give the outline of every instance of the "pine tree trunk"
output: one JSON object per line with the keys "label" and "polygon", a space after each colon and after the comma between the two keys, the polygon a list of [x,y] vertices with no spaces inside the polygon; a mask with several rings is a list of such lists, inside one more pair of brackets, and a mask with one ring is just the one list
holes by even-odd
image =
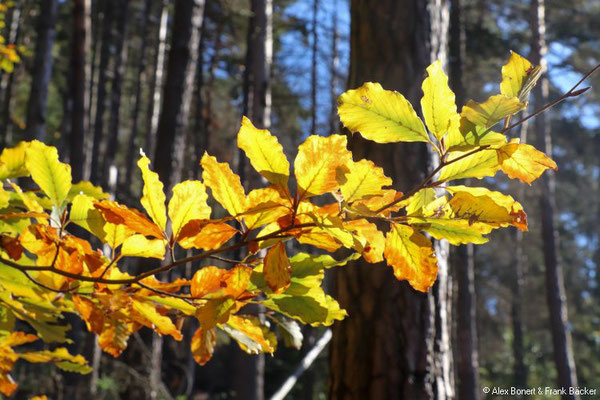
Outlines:
{"label": "pine tree trunk", "polygon": [[156,141],[156,133],[158,128],[158,124],[160,112],[161,98],[161,93],[163,81],[166,46],[168,14],[169,11],[168,0],[162,0],[160,11],[160,23],[158,33],[156,48],[156,53],[154,59],[153,73],[150,85],[150,100],[148,104],[146,133],[144,146],[145,150],[148,154],[154,154]]}
{"label": "pine tree trunk", "polygon": [[87,93],[89,83],[87,77],[87,56],[89,45],[89,20],[90,0],[75,0],[73,12],[73,33],[71,63],[71,95],[72,99],[71,124],[70,136],[69,140],[70,146],[70,164],[72,169],[73,181],[76,182],[83,180],[86,175],[86,152],[87,102],[88,98]]}
{"label": "pine tree trunk", "polygon": [[317,134],[317,77],[318,47],[318,40],[317,21],[319,6],[319,0],[313,0],[313,4],[311,30],[312,41],[311,58],[311,105],[310,134],[312,135]]}
{"label": "pine tree trunk", "polygon": [[[7,73],[1,70],[0,75],[1,79],[0,88],[0,92],[3,96],[2,109],[2,117],[0,121],[0,132],[2,132],[2,140],[1,145],[4,146],[12,145],[12,127],[11,116],[12,92],[15,75],[15,72],[11,73]],[[8,35],[8,43],[16,44],[19,38],[21,26],[21,5],[17,2],[10,13]]]}
{"label": "pine tree trunk", "polygon": [[[360,260],[356,266],[335,271],[334,295],[350,315],[344,322],[333,324],[333,338],[330,349],[330,370],[329,395],[330,399],[442,399],[453,398],[449,338],[447,266],[442,254],[440,258],[440,274],[435,287],[428,295],[415,291],[405,282],[398,282],[394,277],[391,268],[383,265],[370,265]],[[420,88],[425,69],[434,57],[444,59],[445,40],[447,33],[447,1],[383,0],[375,3],[364,0],[353,0],[351,4],[351,46],[349,88],[354,88],[368,81],[380,82],[385,89],[401,91],[416,108],[422,95]],[[428,155],[425,146],[412,143],[379,145],[362,139],[355,135],[352,139],[352,149],[356,158],[367,158],[384,167],[387,175],[393,177],[401,191],[410,190],[423,179],[427,169]]]}
{"label": "pine tree trunk", "polygon": [[106,151],[103,160],[102,176],[103,186],[107,187],[110,177],[110,169],[114,167],[118,144],[120,114],[121,110],[121,99],[123,80],[127,58],[127,54],[128,48],[125,44],[128,12],[128,2],[119,2],[118,12],[119,12],[116,22],[116,37],[115,56],[111,92],[111,99],[110,116],[107,142],[105,147]]}
{"label": "pine tree trunk", "polygon": [[100,58],[98,72],[97,94],[95,99],[96,107],[94,117],[94,125],[91,161],[91,173],[90,178],[93,183],[98,183],[101,174],[100,167],[100,162],[103,158],[103,149],[101,148],[104,130],[104,117],[106,105],[107,83],[108,65],[109,65],[113,34],[112,35],[113,15],[115,5],[113,0],[105,0],[103,10],[102,35],[100,49]]}
{"label": "pine tree trunk", "polygon": [[[471,243],[454,248],[452,260],[453,264],[452,270],[455,274],[457,285],[456,313],[457,399],[475,400],[480,398],[480,394],[478,370],[478,346],[476,321],[475,272],[475,266],[474,247]],[[449,63],[450,67],[449,76],[450,85],[456,96],[456,102],[459,109],[466,103],[466,91],[464,86],[463,65],[465,54],[465,37],[464,26],[462,22],[462,0],[451,0],[450,23],[450,40],[449,44],[450,56]]]}
{"label": "pine tree trunk", "polygon": [[[567,389],[567,394],[562,396],[563,399],[576,399],[578,396],[568,394],[569,388],[577,386],[576,372],[572,348],[571,334],[568,328],[568,317],[562,265],[558,256],[559,240],[554,218],[555,198],[555,175],[550,171],[541,178],[542,184],[542,192],[540,198],[541,226],[545,269],[547,302],[549,307],[550,327],[552,336],[554,356],[557,372],[557,386]],[[533,0],[531,4],[531,26],[533,35],[531,60],[534,64],[541,65],[544,72],[546,71],[546,63],[544,58],[547,52],[545,37],[545,0]],[[552,157],[552,144],[550,132],[548,128],[545,113],[535,117],[534,126],[539,148]],[[547,102],[549,87],[548,78],[544,76],[534,90],[535,105],[536,109]]]}
{"label": "pine tree trunk", "polygon": [[337,131],[339,127],[339,121],[337,115],[337,108],[336,110],[338,93],[337,94],[338,72],[339,61],[338,46],[339,38],[338,25],[337,10],[338,4],[337,0],[334,1],[332,20],[332,28],[331,32],[332,36],[331,47],[331,59],[329,75],[330,75],[330,99],[331,111],[329,117],[329,132],[333,133]]}
{"label": "pine tree trunk", "polygon": [[25,137],[29,140],[37,139],[43,141],[45,140],[46,130],[46,107],[48,91],[48,87],[51,75],[53,59],[52,54],[52,49],[54,44],[55,32],[54,26],[57,13],[57,0],[42,0],[40,6],[40,14],[38,18],[37,34],[34,63],[32,74],[32,80],[27,109]]}
{"label": "pine tree trunk", "polygon": [[[186,136],[193,89],[193,83],[197,60],[200,55],[197,52],[200,37],[204,4],[204,0],[176,0],[170,50],[160,116],[158,123],[156,149],[154,157],[154,167],[165,187],[165,192],[170,193],[173,185],[181,179]],[[163,338],[154,333],[152,351],[152,360],[150,380],[152,399],[158,398],[161,372],[162,368],[162,356]]]}
{"label": "pine tree trunk", "polygon": [[140,111],[142,100],[142,84],[146,84],[146,50],[148,43],[147,37],[148,33],[148,28],[152,13],[152,0],[145,0],[144,5],[141,26],[141,40],[140,47],[136,69],[137,73],[135,89],[133,110],[131,114],[132,124],[127,146],[126,169],[120,183],[125,191],[131,180],[139,147],[139,123]]}

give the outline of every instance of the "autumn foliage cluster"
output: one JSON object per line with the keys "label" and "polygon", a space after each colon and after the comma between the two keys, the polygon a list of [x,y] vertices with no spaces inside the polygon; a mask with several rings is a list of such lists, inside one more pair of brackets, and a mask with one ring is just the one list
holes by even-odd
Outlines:
{"label": "autumn foliage cluster", "polygon": [[[480,103],[471,101],[458,113],[454,95],[439,61],[428,67],[421,102],[424,123],[403,95],[370,82],[339,97],[339,115],[345,128],[377,143],[426,142],[437,156],[439,164],[416,188],[397,188],[382,169],[369,160],[355,160],[348,149],[346,135],[310,136],[299,147],[292,169],[277,138],[244,118],[236,140],[254,168],[268,185],[247,192],[230,166],[205,153],[201,158],[202,180],[178,182],[168,194],[144,153],[138,161],[144,184],[140,210],[111,201],[105,192],[87,182],[72,183],[70,166],[59,161],[57,149],[37,141],[22,143],[0,154],[0,316],[0,392],[9,395],[17,388],[9,373],[15,361],[53,362],[63,369],[85,373],[90,370],[82,356],[69,354],[64,347],[38,351],[22,351],[14,348],[39,339],[48,343],[68,343],[65,313],[77,314],[97,336],[102,350],[116,357],[124,351],[131,335],[143,327],[182,341],[181,325],[187,319],[196,319],[199,326],[191,339],[191,351],[199,364],[207,363],[214,351],[218,330],[232,337],[246,353],[274,352],[279,338],[286,344],[298,346],[296,321],[314,326],[329,325],[346,317],[346,312],[321,287],[326,268],[345,265],[362,256],[368,263],[386,262],[399,280],[407,280],[414,289],[425,292],[435,283],[438,266],[431,239],[445,239],[452,244],[487,242],[486,234],[497,228],[511,226],[527,230],[527,218],[522,206],[510,196],[481,187],[450,184],[457,179],[491,177],[499,171],[529,184],[556,163],[535,148],[504,135],[517,124],[510,118],[526,108],[528,94],[539,75],[539,70],[514,52],[502,70],[501,92]],[[293,241],[332,253],[344,247],[342,261],[317,252],[290,254]],[[152,258],[162,261],[136,269],[122,267],[128,257]],[[248,313],[248,304],[262,304],[266,311],[264,317]],[[189,280],[178,270],[192,264],[193,275]],[[216,260],[230,264],[229,269],[209,265]]]}

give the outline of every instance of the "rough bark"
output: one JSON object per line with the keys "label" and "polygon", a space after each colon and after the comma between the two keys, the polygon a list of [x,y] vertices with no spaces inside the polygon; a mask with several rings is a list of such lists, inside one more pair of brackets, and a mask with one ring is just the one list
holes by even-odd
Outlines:
{"label": "rough bark", "polygon": [[102,177],[103,184],[106,188],[110,179],[110,168],[114,167],[118,144],[120,114],[121,112],[121,98],[123,81],[127,59],[127,54],[128,48],[125,44],[127,31],[128,2],[119,2],[118,16],[116,22],[116,36],[115,57],[113,69],[113,74],[111,90],[110,117],[105,156],[103,160]]}
{"label": "rough bark", "polygon": [[317,133],[316,129],[317,121],[317,77],[318,47],[318,38],[317,21],[319,6],[319,0],[313,0],[312,20],[311,27],[312,44],[311,53],[311,106],[310,133],[311,135]]}
{"label": "rough bark", "polygon": [[87,78],[87,58],[89,35],[89,20],[90,0],[75,0],[73,11],[73,31],[71,65],[71,94],[72,100],[70,142],[70,164],[72,169],[73,181],[77,182],[83,179],[86,175],[86,153],[87,153],[85,136],[87,124],[87,102],[88,98],[87,93],[89,82]]}
{"label": "rough bark", "polygon": [[[15,74],[16,73],[6,73],[3,71],[0,72],[1,81],[0,86],[0,91],[3,95],[2,110],[2,117],[0,121],[0,130],[2,133],[2,141],[0,144],[3,146],[12,144],[12,129],[11,116],[12,92]],[[10,14],[8,25],[8,43],[17,43],[21,28],[21,4],[16,3]]]}
{"label": "rough bark", "polygon": [[[402,398],[411,399],[452,398],[451,366],[449,354],[447,305],[443,305],[448,296],[446,263],[441,259],[437,288],[426,294],[415,291],[405,282],[398,282],[389,267],[358,262],[357,266],[336,271],[334,282],[334,295],[348,312],[349,318],[333,326],[333,339],[330,350],[330,367],[329,398],[334,399],[384,399]],[[403,93],[417,107],[421,96],[421,84],[425,69],[434,57],[444,59],[447,16],[447,1],[387,0],[375,3],[364,0],[353,0],[351,4],[351,44],[349,88],[357,87],[366,81],[380,82],[385,88]],[[384,167],[387,175],[393,177],[399,190],[410,190],[423,179],[428,163],[426,147],[411,143],[379,145],[365,141],[355,135],[352,140],[352,149],[356,159],[367,158]],[[445,353],[437,355],[433,354],[434,347]]]}
{"label": "rough bark", "polygon": [[[452,258],[453,264],[452,270],[457,284],[456,313],[456,345],[457,399],[475,400],[480,398],[478,367],[479,367],[476,316],[475,271],[474,245],[469,244],[456,247]],[[463,64],[465,56],[465,34],[462,19],[462,0],[451,0],[450,22],[449,61],[449,83],[456,96],[456,102],[460,109],[466,102],[466,93],[463,74]]]}
{"label": "rough bark", "polygon": [[[204,0],[176,0],[175,5],[173,28],[165,84],[162,99],[162,104],[157,131],[156,152],[154,156],[154,167],[165,187],[165,192],[170,193],[173,184],[179,181],[182,173],[183,160],[187,127],[193,89],[193,83],[197,60],[199,56],[197,52],[200,36],[204,4]],[[161,379],[163,338],[154,333],[153,338],[150,378],[151,394],[153,399],[158,398]]]}
{"label": "rough bark", "polygon": [[146,80],[146,50],[148,43],[148,28],[152,13],[152,0],[145,0],[144,5],[140,31],[141,33],[141,40],[139,53],[136,67],[137,75],[136,79],[133,109],[131,115],[132,125],[128,140],[127,148],[126,167],[125,174],[121,174],[124,178],[121,183],[125,190],[131,180],[133,172],[135,168],[135,161],[137,154],[139,134],[139,121],[142,98],[142,85]]}
{"label": "rough bark", "polygon": [[154,62],[152,78],[150,84],[150,100],[148,104],[147,121],[145,140],[144,146],[145,150],[149,154],[154,154],[156,139],[156,134],[158,127],[161,99],[161,92],[163,80],[163,73],[165,60],[168,16],[169,11],[167,0],[162,0],[160,11],[160,23],[158,33],[156,49],[156,53],[154,58]]}
{"label": "rough bark", "polygon": [[[562,265],[558,255],[559,243],[559,238],[554,219],[555,197],[555,177],[553,171],[548,171],[541,179],[542,191],[540,197],[541,228],[545,268],[546,294],[549,311],[554,357],[557,373],[557,386],[566,389],[567,394],[562,395],[562,399],[576,399],[578,396],[568,394],[569,388],[577,386],[576,372],[572,348],[571,334],[568,328],[568,317]],[[544,72],[546,68],[545,56],[547,51],[545,39],[545,0],[532,0],[531,7],[532,49],[531,60],[534,64],[541,65]],[[545,114],[541,114],[534,120],[534,126],[539,148],[552,157],[552,144],[550,132],[548,128]],[[548,79],[544,76],[534,91],[534,96],[536,109],[547,102],[549,87]]]}
{"label": "rough bark", "polygon": [[112,35],[113,16],[114,8],[116,5],[113,0],[105,0],[103,10],[102,33],[100,49],[100,57],[98,71],[97,95],[95,100],[96,106],[94,117],[93,132],[93,139],[91,161],[91,173],[90,178],[92,182],[98,183],[101,174],[100,167],[100,160],[102,160],[102,151],[101,147],[104,130],[104,118],[106,105],[108,66],[109,65],[113,34]]}
{"label": "rough bark", "polygon": [[331,49],[330,78],[330,104],[332,108],[329,117],[329,132],[333,133],[337,131],[339,126],[339,122],[336,109],[338,92],[337,92],[339,57],[338,49],[339,43],[338,20],[337,13],[338,1],[334,0],[334,3],[332,19],[332,26],[331,35],[332,33]]}
{"label": "rough bark", "polygon": [[52,50],[54,44],[55,32],[54,26],[57,13],[57,0],[44,0],[40,2],[40,13],[37,24],[37,34],[34,63],[32,74],[32,80],[26,115],[26,131],[25,136],[27,140],[37,139],[43,141],[46,133],[46,109],[48,90],[51,74],[53,61]]}

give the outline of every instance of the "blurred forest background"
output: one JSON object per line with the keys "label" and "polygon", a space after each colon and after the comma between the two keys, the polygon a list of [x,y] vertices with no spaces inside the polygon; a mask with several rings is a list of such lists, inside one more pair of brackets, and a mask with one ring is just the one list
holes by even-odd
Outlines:
{"label": "blurred forest background", "polygon": [[[529,111],[557,97],[600,61],[600,0],[128,0],[15,0],[6,11],[2,33],[7,42],[25,47],[13,71],[0,73],[0,148],[36,138],[59,148],[62,159],[72,164],[74,181],[85,178],[110,190],[119,202],[137,207],[142,179],[133,163],[142,147],[166,184],[199,176],[199,159],[205,151],[231,163],[243,177],[246,167],[234,143],[242,114],[277,135],[291,157],[307,134],[327,135],[341,131],[335,107],[337,95],[370,80],[403,93],[417,108],[425,67],[436,58],[443,60],[459,105],[472,98],[480,101],[497,92],[501,69],[512,49],[549,70],[535,92]],[[345,267],[329,280],[330,290],[350,315],[344,322],[333,325],[333,340],[301,376],[286,399],[401,399],[485,399],[481,387],[600,387],[600,90],[592,90],[579,98],[562,104],[510,135],[535,144],[554,157],[560,169],[527,188],[505,178],[486,179],[481,184],[512,194],[528,211],[530,231],[524,234],[513,230],[496,231],[487,245],[452,249],[447,265],[441,262],[440,279],[429,294],[418,293],[392,277],[392,269],[381,266]],[[189,353],[189,344],[165,340],[142,330],[119,360],[100,352],[82,322],[73,321],[73,348],[92,360],[97,371],[84,377],[63,373],[44,365],[19,365],[15,375],[21,383],[18,398],[41,392],[57,399],[107,398],[269,399],[293,373],[303,358],[327,331],[306,326],[301,351],[281,347],[273,357],[249,357],[221,337],[215,357],[205,367],[197,367]],[[353,152],[376,161],[407,190],[423,173],[428,162],[420,145],[376,145],[352,139]],[[600,74],[587,83],[600,88]],[[448,250],[441,243],[437,252],[443,256]]]}

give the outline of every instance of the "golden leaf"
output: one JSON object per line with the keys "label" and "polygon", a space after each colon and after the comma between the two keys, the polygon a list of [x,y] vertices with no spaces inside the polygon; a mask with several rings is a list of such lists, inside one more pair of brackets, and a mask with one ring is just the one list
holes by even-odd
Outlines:
{"label": "golden leaf", "polygon": [[337,190],[345,181],[344,175],[349,171],[347,165],[351,160],[351,153],[346,149],[347,141],[346,136],[338,135],[332,135],[328,137],[314,136],[308,137],[304,143],[299,146],[297,156],[294,163],[295,174],[298,184],[299,200]]}
{"label": "golden leaf", "polygon": [[556,171],[558,169],[556,163],[542,152],[527,144],[514,143],[510,143],[501,147],[497,150],[500,167],[510,178],[515,178],[530,184],[542,175],[544,171],[550,168]]}
{"label": "golden leaf", "polygon": [[207,203],[208,196],[204,185],[199,181],[192,181],[188,180],[177,184],[173,188],[173,194],[168,205],[168,213],[172,226],[173,237],[177,239],[183,227],[191,220],[202,220],[210,218],[211,210]]}
{"label": "golden leaf", "polygon": [[26,150],[26,165],[31,174],[32,178],[42,190],[52,201],[57,208],[60,208],[67,197],[71,188],[72,183],[71,170],[70,165],[59,162],[57,149],[46,145],[38,141],[32,141]]}
{"label": "golden leaf", "polygon": [[418,232],[413,228],[409,226],[393,223],[390,231],[386,234],[386,238],[384,255],[388,264],[393,268],[395,277],[400,280],[407,280],[414,289],[424,292],[428,291],[436,280],[438,268],[431,241],[426,237]]}
{"label": "golden leaf", "polygon": [[230,215],[235,216],[242,213],[246,210],[246,199],[244,189],[241,184],[239,176],[235,174],[227,163],[221,163],[217,162],[216,158],[205,153],[201,161],[201,165],[203,169],[202,175],[204,182],[212,191],[213,197],[228,211]]}
{"label": "golden leaf", "polygon": [[158,174],[149,169],[150,160],[146,156],[142,156],[137,163],[142,173],[143,180],[144,184],[143,189],[143,195],[140,201],[147,213],[155,224],[159,227],[162,232],[165,232],[166,228],[166,215],[164,186],[160,180]]}

